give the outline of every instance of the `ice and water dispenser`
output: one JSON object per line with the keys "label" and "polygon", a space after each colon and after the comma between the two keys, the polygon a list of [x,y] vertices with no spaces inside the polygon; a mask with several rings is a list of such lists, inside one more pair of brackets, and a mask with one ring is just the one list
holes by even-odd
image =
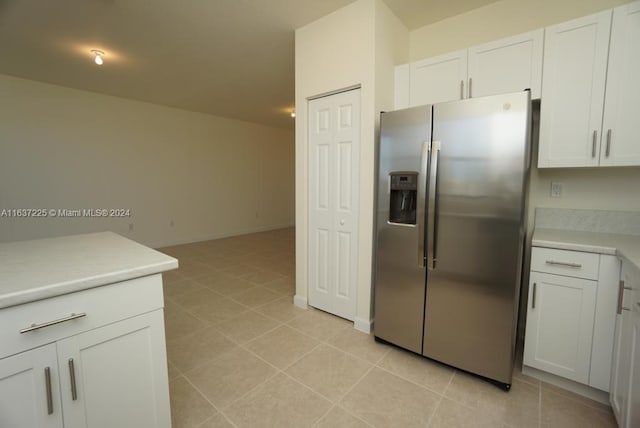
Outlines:
{"label": "ice and water dispenser", "polygon": [[390,187],[390,196],[389,219],[390,223],[416,225],[417,195],[417,182],[418,172],[393,172],[389,173]]}

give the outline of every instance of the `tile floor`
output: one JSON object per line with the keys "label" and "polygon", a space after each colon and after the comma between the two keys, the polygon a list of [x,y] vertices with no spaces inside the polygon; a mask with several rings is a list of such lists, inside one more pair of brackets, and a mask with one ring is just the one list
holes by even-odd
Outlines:
{"label": "tile floor", "polygon": [[180,269],[165,274],[165,318],[173,427],[403,427],[559,427],[616,427],[610,408],[523,375],[516,370],[511,392],[506,393],[482,380],[404,351],[374,342],[373,337],[354,330],[350,322],[314,309],[303,310],[293,306],[294,282],[294,228],[171,247],[161,250],[180,259]]}

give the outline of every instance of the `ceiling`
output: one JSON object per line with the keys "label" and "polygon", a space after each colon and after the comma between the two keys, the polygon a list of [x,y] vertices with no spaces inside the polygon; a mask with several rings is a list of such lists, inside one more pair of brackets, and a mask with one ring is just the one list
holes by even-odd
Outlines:
{"label": "ceiling", "polygon": [[[55,0],[0,0],[0,73],[85,90],[285,128],[294,128],[290,114],[294,104],[294,30],[355,0]],[[384,0],[408,28],[413,29],[491,3],[496,0]],[[99,67],[92,62],[91,48],[104,51],[104,65]]]}

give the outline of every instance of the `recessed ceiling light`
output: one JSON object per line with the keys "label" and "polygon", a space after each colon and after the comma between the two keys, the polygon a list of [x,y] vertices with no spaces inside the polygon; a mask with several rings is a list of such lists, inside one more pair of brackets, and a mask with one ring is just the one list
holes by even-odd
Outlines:
{"label": "recessed ceiling light", "polygon": [[93,49],[91,51],[94,55],[95,56],[94,59],[95,64],[100,65],[104,64],[103,63],[103,59],[102,57],[104,54],[104,52],[99,50]]}

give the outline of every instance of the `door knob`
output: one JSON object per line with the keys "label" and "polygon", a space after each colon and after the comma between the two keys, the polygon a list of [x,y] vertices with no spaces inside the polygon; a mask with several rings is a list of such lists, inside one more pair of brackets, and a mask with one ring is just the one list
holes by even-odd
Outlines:
{"label": "door knob", "polygon": [[341,220],[340,221],[340,225],[344,225],[345,224],[345,220],[343,219]]}

